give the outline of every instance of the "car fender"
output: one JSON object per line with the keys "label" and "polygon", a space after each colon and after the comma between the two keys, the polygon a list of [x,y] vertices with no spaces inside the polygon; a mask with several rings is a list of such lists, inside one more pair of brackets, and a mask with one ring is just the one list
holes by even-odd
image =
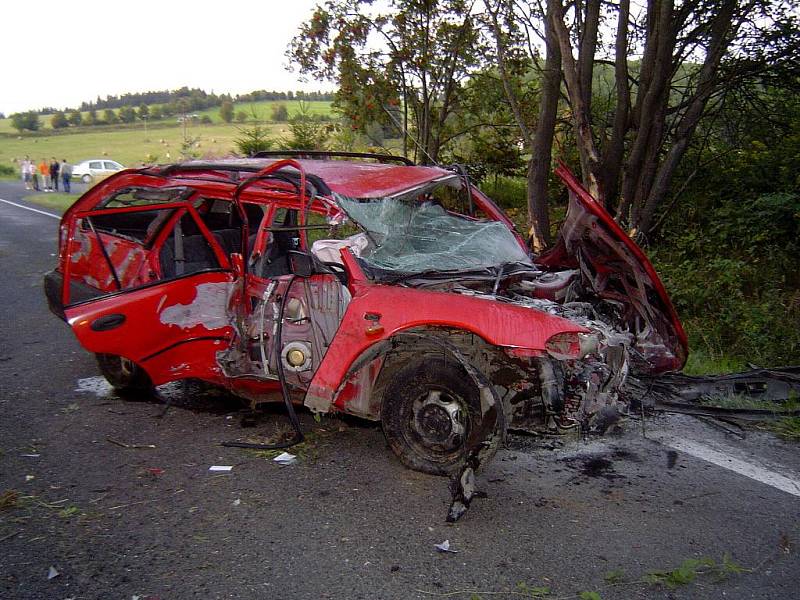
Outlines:
{"label": "car fender", "polygon": [[[398,334],[415,328],[434,327],[457,329],[475,334],[491,345],[521,351],[531,356],[545,355],[547,339],[558,333],[584,333],[588,330],[571,321],[533,309],[476,297],[386,285],[360,284],[354,287],[354,294],[338,330],[309,386],[304,404],[315,412],[329,412],[335,403],[337,394],[353,371],[356,360],[362,367],[372,360],[359,359],[375,345],[383,342],[375,357],[382,355],[392,344],[385,343]],[[338,405],[334,409],[342,410]]]}

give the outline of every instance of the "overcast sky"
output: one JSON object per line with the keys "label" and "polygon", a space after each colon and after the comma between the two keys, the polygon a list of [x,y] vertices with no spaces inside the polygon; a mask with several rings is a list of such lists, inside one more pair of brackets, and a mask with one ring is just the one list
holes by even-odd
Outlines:
{"label": "overcast sky", "polygon": [[330,84],[312,81],[301,84],[299,75],[286,70],[285,49],[301,22],[309,17],[318,0],[225,0],[203,3],[180,0],[149,0],[98,2],[39,0],[32,2],[15,0],[3,3],[0,54],[3,58],[3,82],[0,86],[0,111],[6,114],[48,106],[73,107],[98,96],[190,86],[218,93],[244,93],[255,89],[294,90],[332,89]]}

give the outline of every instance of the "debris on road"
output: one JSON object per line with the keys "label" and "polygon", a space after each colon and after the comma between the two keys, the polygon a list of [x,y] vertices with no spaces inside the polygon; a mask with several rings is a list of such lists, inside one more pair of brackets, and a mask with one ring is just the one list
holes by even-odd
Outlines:
{"label": "debris on road", "polygon": [[440,552],[445,553],[458,553],[458,550],[451,549],[449,540],[445,540],[445,541],[439,544],[435,544],[435,548]]}
{"label": "debris on road", "polygon": [[50,565],[48,572],[47,579],[50,580],[60,576],[60,572],[54,567]]}
{"label": "debris on road", "polygon": [[110,437],[106,437],[107,441],[113,444],[124,448],[131,449],[155,449],[157,445],[151,444],[131,444],[120,441]]}
{"label": "debris on road", "polygon": [[667,411],[717,418],[734,417],[739,420],[760,421],[786,416],[800,416],[800,410],[796,410],[790,400],[800,395],[800,366],[766,369],[753,367],[748,371],[718,375],[691,376],[680,373],[672,373],[649,377],[629,378],[626,385],[633,393],[630,397],[640,397],[645,406]]}
{"label": "debris on road", "polygon": [[297,461],[297,457],[292,454],[287,452],[283,452],[274,458],[273,461],[283,466],[295,464]]}
{"label": "debris on road", "polygon": [[209,471],[212,472],[228,472],[232,471],[233,467],[234,466],[213,465],[209,467]]}

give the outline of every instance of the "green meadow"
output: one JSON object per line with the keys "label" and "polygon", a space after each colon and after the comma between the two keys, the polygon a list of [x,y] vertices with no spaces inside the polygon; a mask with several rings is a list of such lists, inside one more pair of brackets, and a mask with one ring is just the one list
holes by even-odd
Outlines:
{"label": "green meadow", "polygon": [[[54,157],[60,160],[64,158],[73,164],[91,158],[109,157],[127,166],[136,166],[145,161],[164,163],[179,160],[184,140],[184,129],[175,116],[146,124],[140,120],[134,123],[52,130],[48,116],[41,116],[41,130],[34,133],[26,132],[21,134],[12,128],[10,119],[0,119],[0,164],[9,165],[27,155],[36,160]],[[195,141],[192,151],[197,157],[220,157],[229,155],[235,151],[235,139],[240,136],[242,128],[252,126],[254,119],[263,123],[275,140],[288,134],[287,123],[270,123],[272,107],[281,103],[286,105],[290,118],[300,112],[300,103],[296,101],[266,101],[262,102],[235,104],[235,112],[244,111],[249,117],[245,123],[225,123],[220,119],[218,107],[196,112],[200,118],[207,114],[213,122],[209,124],[202,124],[197,119],[187,123],[185,135]],[[329,102],[306,102],[308,114],[334,116]],[[102,116],[102,109],[97,115]]]}

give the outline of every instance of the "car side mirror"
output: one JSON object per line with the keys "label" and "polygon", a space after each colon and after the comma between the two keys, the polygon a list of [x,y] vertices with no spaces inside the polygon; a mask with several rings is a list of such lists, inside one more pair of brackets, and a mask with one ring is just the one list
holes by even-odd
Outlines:
{"label": "car side mirror", "polygon": [[230,256],[231,266],[234,273],[237,278],[243,277],[245,271],[244,266],[244,259],[242,253],[232,253]]}
{"label": "car side mirror", "polygon": [[291,273],[298,277],[305,278],[311,277],[316,271],[313,257],[309,253],[297,251],[288,251],[287,256],[289,265],[289,269]]}

